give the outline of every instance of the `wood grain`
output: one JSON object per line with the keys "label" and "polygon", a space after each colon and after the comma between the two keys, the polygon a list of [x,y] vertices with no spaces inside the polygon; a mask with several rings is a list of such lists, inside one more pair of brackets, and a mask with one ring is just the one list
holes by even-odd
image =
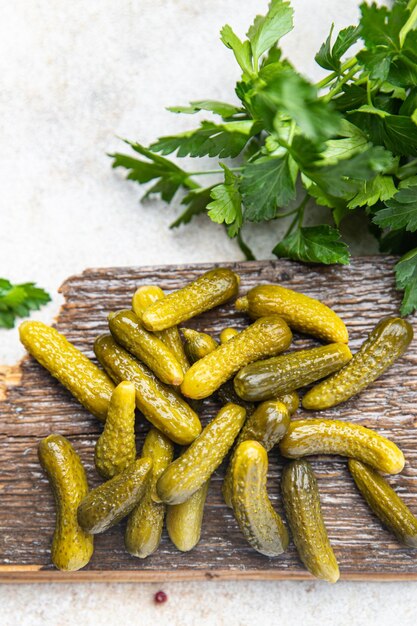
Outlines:
{"label": "wood grain", "polygon": [[[158,552],[143,561],[126,554],[123,543],[124,523],[97,537],[94,558],[83,572],[67,574],[56,572],[50,563],[50,544],[54,523],[53,499],[37,459],[37,443],[43,437],[55,431],[69,438],[85,463],[91,486],[101,482],[93,467],[93,449],[102,426],[31,358],[24,358],[20,372],[12,368],[2,375],[13,383],[7,393],[0,397],[0,581],[122,581],[212,578],[309,579],[292,545],[282,557],[268,558],[256,553],[243,541],[232,514],[222,503],[221,488],[224,465],[215,473],[208,498],[201,542],[190,554],[177,552],[165,535]],[[353,352],[380,318],[398,313],[399,295],[395,290],[393,274],[395,259],[386,257],[355,258],[349,267],[306,266],[286,261],[228,264],[241,275],[241,293],[256,284],[277,282],[323,300],[340,314],[348,326]],[[343,458],[317,459],[312,461],[318,478],[324,514],[330,537],[341,567],[342,578],[368,580],[417,579],[417,553],[399,545],[370,512],[353,485]],[[89,356],[93,358],[92,343],[97,334],[106,331],[107,311],[129,307],[132,292],[141,284],[157,284],[167,291],[179,288],[212,266],[199,266],[91,269],[67,280],[61,289],[65,299],[56,327]],[[336,408],[321,412],[320,416],[354,421],[376,429],[396,442],[403,450],[407,460],[403,473],[389,480],[417,514],[417,338],[407,353],[397,364],[360,396]],[[189,321],[189,326],[217,335],[225,325],[243,328],[249,321],[229,304]],[[277,452],[270,453],[269,491],[277,510],[282,511],[279,492],[281,465]],[[220,407],[214,398],[204,402],[201,416],[204,424]],[[138,442],[140,446],[148,426],[142,417],[138,422]],[[312,340],[298,336],[293,343],[296,348],[313,345]]]}

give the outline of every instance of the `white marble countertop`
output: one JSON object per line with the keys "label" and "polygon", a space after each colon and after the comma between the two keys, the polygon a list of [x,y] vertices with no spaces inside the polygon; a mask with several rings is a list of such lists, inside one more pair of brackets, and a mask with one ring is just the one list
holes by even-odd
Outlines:
{"label": "white marble countertop", "polygon": [[[52,303],[35,317],[50,322],[59,310],[60,298],[55,291],[66,277],[92,266],[129,265],[192,262],[230,261],[243,258],[235,243],[224,237],[223,230],[201,217],[186,228],[170,232],[167,227],[175,213],[156,200],[141,206],[138,186],[124,182],[121,172],[112,171],[106,153],[121,148],[117,135],[147,143],[158,135],[195,123],[195,118],[182,119],[163,110],[165,106],[205,97],[228,100],[233,97],[231,87],[238,74],[232,54],[217,41],[220,27],[228,21],[241,35],[256,13],[263,12],[268,2],[256,0],[88,0],[15,0],[0,7],[0,128],[2,185],[0,195],[0,274],[17,282],[35,280],[55,295]],[[202,583],[30,585],[0,586],[1,626],[13,625],[129,624],[212,625],[293,624],[387,624],[397,620],[404,626],[416,623],[417,584],[413,583],[338,583],[336,588],[314,582],[211,582]],[[350,24],[357,16],[356,0],[293,0],[297,27],[284,44],[285,53],[309,76],[318,76],[312,56],[326,36],[332,19],[338,28]],[[15,331],[0,331],[0,363],[14,363],[22,354]],[[260,257],[266,257],[278,235],[270,228],[258,227],[248,235]],[[169,595],[167,604],[154,606],[152,594],[162,587]],[[368,238],[363,244],[363,251],[372,249]]]}

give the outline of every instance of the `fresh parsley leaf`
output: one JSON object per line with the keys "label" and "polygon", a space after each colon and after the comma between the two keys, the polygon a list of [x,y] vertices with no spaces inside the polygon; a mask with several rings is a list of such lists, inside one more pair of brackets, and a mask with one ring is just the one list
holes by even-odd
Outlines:
{"label": "fresh parsley leaf", "polygon": [[144,197],[148,197],[152,194],[160,194],[163,200],[167,202],[171,201],[176,193],[181,188],[191,188],[195,186],[189,179],[186,172],[170,161],[156,154],[137,143],[126,142],[136,152],[147,158],[147,161],[141,160],[128,155],[118,153],[110,155],[113,159],[112,168],[123,167],[128,170],[127,179],[135,181],[142,184],[155,180],[157,181],[146,193]]}
{"label": "fresh parsley leaf", "polygon": [[417,85],[417,54],[416,50],[417,42],[417,31],[410,30],[403,39],[401,32],[410,15],[408,3],[396,1],[393,5],[391,10],[384,6],[361,4],[361,35],[366,45],[366,50],[360,52],[357,57],[370,73],[371,78],[375,80],[389,80],[392,84],[404,87]]}
{"label": "fresh parsley leaf", "polygon": [[259,92],[257,99],[258,109],[266,119],[271,116],[271,111],[275,111],[275,127],[279,127],[282,114],[287,115],[296,122],[304,135],[308,138],[317,142],[328,138],[337,133],[340,126],[340,117],[333,107],[317,96],[317,88],[294,71],[288,68],[284,68],[274,76],[274,80]]}
{"label": "fresh parsley leaf", "polygon": [[27,317],[31,311],[39,309],[51,300],[50,295],[43,289],[38,287],[32,282],[14,285],[8,280],[4,278],[0,278],[0,327],[7,328],[14,328],[16,317]]}
{"label": "fresh parsley leaf", "polygon": [[220,163],[224,171],[224,182],[214,187],[211,192],[211,198],[214,200],[207,205],[208,215],[213,222],[220,223],[224,223],[229,226],[228,233],[230,237],[235,237],[238,233],[242,225],[243,220],[242,215],[242,205],[239,184],[240,177],[236,175],[224,164]]}
{"label": "fresh parsley leaf", "polygon": [[327,193],[320,187],[311,180],[308,176],[303,173],[301,177],[304,187],[307,191],[309,196],[315,200],[316,204],[327,207],[332,209],[332,213],[335,220],[337,226],[345,215],[346,211],[346,201],[342,198],[338,198]]}
{"label": "fresh parsley leaf", "polygon": [[316,62],[323,68],[332,71],[339,72],[341,65],[341,58],[347,51],[360,37],[360,26],[350,26],[340,31],[337,36],[335,43],[331,46],[331,41],[334,28],[334,22],[331,27],[330,33],[327,39],[322,45],[315,57]]}
{"label": "fresh parsley leaf", "polygon": [[393,57],[390,69],[389,80],[395,85],[407,88],[408,87],[415,87],[417,84],[417,31],[413,30],[408,33],[400,53],[393,56]]}
{"label": "fresh parsley leaf", "polygon": [[329,165],[336,164],[338,161],[351,158],[359,152],[366,150],[370,145],[367,137],[361,129],[344,119],[340,126],[339,135],[343,138],[331,139],[325,142],[325,148],[321,156],[319,163],[321,165]]}
{"label": "fresh parsley leaf", "polygon": [[366,69],[373,80],[386,81],[389,75],[390,71],[392,58],[390,54],[387,54],[386,48],[381,46],[376,48],[375,50],[363,50],[356,55],[358,60]]}
{"label": "fresh parsley leaf", "polygon": [[410,90],[401,107],[399,111],[400,115],[408,116],[412,116],[417,109],[417,88],[415,88]]}
{"label": "fresh parsley leaf", "polygon": [[283,158],[275,157],[262,157],[247,164],[242,173],[241,191],[245,207],[245,220],[256,222],[274,219],[277,215],[279,208],[285,206],[296,197],[295,182],[297,174],[297,169],[288,155]]}
{"label": "fresh parsley leaf", "polygon": [[301,228],[288,235],[274,248],[273,253],[277,256],[312,263],[334,264],[332,263],[349,264],[349,256],[348,249],[345,243],[341,241],[340,234],[337,230],[327,225],[322,225],[318,226],[308,227]]}
{"label": "fresh parsley leaf", "polygon": [[189,106],[172,106],[167,108],[168,111],[176,113],[193,114],[203,111],[208,111],[220,116],[225,119],[227,119],[244,112],[244,109],[230,104],[212,100],[202,100],[200,101],[192,101]]}
{"label": "fresh parsley leaf", "polygon": [[225,46],[232,50],[237,61],[243,72],[243,77],[248,78],[253,74],[251,45],[249,41],[242,42],[229,25],[224,25],[220,32],[221,40]]}
{"label": "fresh parsley leaf", "polygon": [[261,56],[271,48],[277,44],[282,37],[293,29],[293,11],[289,2],[282,0],[271,0],[266,16],[257,16],[254,21],[253,25],[249,28],[247,35],[250,42],[255,69],[258,67],[258,61]]}
{"label": "fresh parsley leaf", "polygon": [[349,159],[341,160],[337,164],[318,168],[317,167],[306,171],[307,175],[329,195],[349,200],[353,198],[359,190],[361,186],[358,182],[372,179],[376,174],[383,173],[391,167],[393,163],[393,158],[390,152],[379,146],[372,146],[366,150],[357,154]]}
{"label": "fresh parsley leaf", "polygon": [[361,124],[360,117],[362,116],[366,118],[363,123],[363,128],[374,142],[383,143],[387,149],[397,155],[408,156],[417,156],[417,126],[412,117],[400,115],[391,115],[381,109],[368,105],[362,105],[356,112],[358,124]]}
{"label": "fresh parsley leaf", "polygon": [[361,36],[368,48],[374,48],[378,46],[384,46],[389,50],[395,50],[400,48],[399,35],[401,28],[401,23],[397,18],[398,12],[404,13],[404,7],[400,7],[399,3],[394,4],[394,9],[390,12],[386,6],[379,6],[375,3],[370,4],[362,3],[360,6],[361,15],[360,24],[362,29]]}
{"label": "fresh parsley leaf", "polygon": [[396,285],[398,290],[404,290],[404,294],[401,309],[401,315],[407,315],[417,309],[417,247],[406,254],[395,266],[396,278]]}
{"label": "fresh parsley leaf", "polygon": [[280,61],[282,56],[282,52],[280,48],[278,47],[271,47],[267,54],[263,57],[261,65],[261,70],[265,68],[265,67],[269,65],[274,64]]}
{"label": "fresh parsley leaf", "polygon": [[407,156],[417,156],[417,125],[410,117],[399,115],[391,115],[384,118],[382,122],[385,132],[384,143],[389,150],[396,154]]}
{"label": "fresh parsley leaf", "polygon": [[417,185],[402,189],[397,192],[393,198],[386,201],[386,207],[377,212],[372,221],[381,228],[400,229],[404,229],[413,232],[417,230]]}
{"label": "fresh parsley leaf", "polygon": [[343,86],[341,94],[336,96],[333,101],[335,107],[338,111],[346,113],[359,108],[361,106],[367,102],[367,94],[366,89],[362,86],[352,83]]}
{"label": "fresh parsley leaf", "polygon": [[171,223],[170,228],[175,228],[187,224],[196,216],[206,212],[207,206],[211,199],[211,193],[213,186],[210,187],[193,189],[183,197],[181,204],[187,207],[173,223]]}
{"label": "fresh parsley leaf", "polygon": [[380,175],[380,174],[369,180],[363,181],[360,188],[357,193],[349,202],[347,206],[351,209],[362,206],[366,206],[370,207],[375,205],[378,201],[386,201],[393,197],[397,191],[394,181],[392,176]]}
{"label": "fresh parsley leaf", "polygon": [[257,124],[251,120],[241,121],[226,122],[220,125],[206,121],[202,122],[200,128],[182,133],[178,135],[162,137],[158,141],[151,145],[151,149],[155,152],[161,152],[164,156],[176,152],[178,157],[183,157],[187,156],[196,157],[208,156],[213,157],[217,156],[221,158],[236,157],[243,149],[248,141],[257,131]]}

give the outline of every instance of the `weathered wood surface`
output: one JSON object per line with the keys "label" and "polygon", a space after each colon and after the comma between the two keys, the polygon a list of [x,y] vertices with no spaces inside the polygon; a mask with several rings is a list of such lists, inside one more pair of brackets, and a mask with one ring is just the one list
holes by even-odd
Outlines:
{"label": "weathered wood surface", "polygon": [[[207,503],[201,542],[190,554],[177,552],[165,535],[159,551],[144,561],[125,553],[123,541],[124,522],[96,539],[94,557],[86,569],[81,573],[61,574],[50,565],[49,549],[54,523],[53,499],[37,460],[37,442],[54,431],[69,438],[85,463],[91,486],[100,483],[93,464],[93,449],[102,426],[32,359],[26,357],[21,364],[21,380],[15,369],[2,374],[14,384],[3,399],[0,389],[0,577],[2,581],[34,580],[147,580],[211,578],[309,578],[298,559],[293,545],[279,558],[268,558],[257,554],[243,541],[232,514],[222,503],[221,486],[224,467],[218,470],[213,479]],[[399,295],[394,289],[393,258],[356,258],[349,267],[308,267],[287,261],[242,263],[231,265],[241,276],[241,293],[259,283],[277,282],[323,300],[341,315],[349,328],[352,348],[356,350],[367,333],[381,317],[399,312]],[[417,553],[399,545],[370,512],[352,484],[344,459],[314,459],[313,465],[318,478],[326,522],[331,540],[340,563],[342,578],[367,579],[400,579],[417,578]],[[158,284],[167,291],[179,288],[205,271],[208,265],[136,268],[116,268],[89,270],[66,281],[62,288],[65,299],[56,327],[91,358],[93,339],[106,329],[106,312],[130,306],[131,293],[141,284]],[[407,461],[403,474],[389,480],[417,514],[417,338],[407,354],[367,391],[339,407],[322,412],[320,416],[357,422],[375,429],[394,440],[404,451]],[[243,328],[249,321],[230,304],[190,321],[189,325],[217,335],[226,324]],[[277,452],[270,453],[269,487],[272,500],[280,512],[279,482],[281,467]],[[209,399],[203,404],[202,419],[204,423],[211,418],[219,405]],[[139,447],[147,426],[142,418],[137,426]],[[308,339],[296,336],[294,347],[314,344]]]}

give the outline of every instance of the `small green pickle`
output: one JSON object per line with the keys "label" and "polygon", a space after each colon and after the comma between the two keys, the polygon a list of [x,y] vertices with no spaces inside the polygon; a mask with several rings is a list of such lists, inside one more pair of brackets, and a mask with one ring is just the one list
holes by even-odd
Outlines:
{"label": "small green pickle", "polygon": [[38,454],[40,463],[47,475],[54,496],[56,508],[56,524],[52,544],[51,555],[52,563],[59,569],[65,571],[76,571],[87,565],[93,555],[93,537],[82,529],[78,523],[77,516],[77,510],[80,503],[88,494],[88,485],[85,471],[79,457],[68,440],[60,435],[53,434],[41,440],[38,447]]}
{"label": "small green pickle", "polygon": [[320,301],[303,294],[281,286],[272,284],[273,285],[260,285],[253,288],[243,297],[239,298],[234,305],[240,311],[247,311],[252,318],[257,318],[272,315],[277,315],[283,318],[291,328],[299,332],[313,336],[323,341],[334,343],[348,343],[348,332],[344,323],[334,311]]}
{"label": "small green pickle", "polygon": [[218,346],[218,342],[208,334],[197,331],[190,328],[180,328],[185,340],[184,349],[189,360],[192,364],[199,360],[211,352],[213,352]]}
{"label": "small green pickle", "polygon": [[284,467],[282,479],[282,493],[286,515],[297,551],[303,563],[313,576],[331,583],[336,583],[340,575],[337,561],[329,540],[321,511],[320,498],[316,479],[309,463],[304,460],[295,460]]}
{"label": "small green pickle", "polygon": [[276,399],[283,403],[287,408],[290,414],[291,415],[295,414],[299,407],[300,403],[299,397],[296,391],[292,391],[278,396]]}
{"label": "small green pickle", "polygon": [[129,515],[125,535],[125,543],[127,551],[132,555],[141,558],[145,558],[157,550],[161,539],[166,505],[155,501],[156,484],[159,477],[172,461],[173,457],[173,445],[168,438],[156,429],[151,427],[145,439],[141,455],[152,459],[152,471],[145,492],[142,498]]}
{"label": "small green pickle", "polygon": [[372,331],[357,353],[353,357],[350,362],[337,372],[308,391],[303,398],[302,403],[305,409],[319,410],[336,406],[362,391],[386,371],[407,349],[413,337],[413,328],[407,321],[400,318],[387,318],[380,321]]}
{"label": "small green pickle", "polygon": [[[290,421],[290,414],[286,405],[279,401],[270,400],[260,404],[252,414],[247,417],[246,421],[237,438],[235,446],[235,451],[242,441],[251,440],[256,441],[263,445],[268,452],[282,439],[288,429]],[[234,454],[233,452],[226,472],[222,489],[223,497],[227,506],[232,507],[232,470]]]}
{"label": "small green pickle", "polygon": [[183,371],[181,365],[176,358],[173,352],[157,336],[143,328],[139,319],[132,310],[124,310],[117,313],[110,313],[108,317],[110,331],[116,342],[149,367],[156,376],[164,383],[168,385],[180,385],[183,379]]}
{"label": "small green pickle", "polygon": [[198,490],[193,493],[189,499],[182,503],[167,506],[166,524],[168,533],[171,540],[177,549],[183,552],[187,552],[193,549],[198,543],[200,539],[205,503],[209,489],[210,479],[208,479]]}
{"label": "small green pickle", "polygon": [[30,354],[62,384],[66,387],[79,402],[89,411],[99,419],[104,422],[106,418],[111,395],[115,387],[107,374],[100,369],[54,328],[37,321],[25,321],[19,327],[20,340]]}
{"label": "small green pickle", "polygon": [[348,464],[350,472],[354,480],[357,487],[372,510],[382,522],[397,538],[402,543],[412,548],[417,548],[417,519],[403,501],[396,493],[384,478],[380,474],[370,467],[354,459],[350,459]]}
{"label": "small green pickle", "polygon": [[121,473],[89,492],[78,507],[78,524],[87,532],[93,534],[102,533],[116,524],[130,513],[138,502],[143,497],[152,467],[152,459],[145,457],[136,460]]}
{"label": "small green pickle", "polygon": [[123,380],[115,389],[112,395],[103,432],[97,442],[95,449],[95,465],[98,471],[104,478],[109,479],[122,471],[135,461],[136,455],[135,430],[135,387],[133,383]]}
{"label": "small green pickle", "polygon": [[160,382],[158,378],[144,365],[138,361],[116,343],[110,335],[102,335],[96,339],[94,346],[96,356],[105,369],[116,383],[126,380],[133,382],[136,389],[136,406],[151,423],[173,441],[182,445],[190,444],[201,431],[201,424],[197,415],[187,403],[174,390]]}
{"label": "small green pickle", "polygon": [[168,504],[179,504],[184,502],[207,481],[220,464],[231,447],[245,420],[246,412],[244,408],[230,403],[223,407],[212,421],[204,428],[202,432],[180,457],[171,463],[159,479],[157,485],[157,492],[162,501]]}
{"label": "small green pickle", "polygon": [[370,465],[379,471],[390,474],[395,474],[401,472],[405,464],[404,456],[400,449],[391,441],[372,430],[355,423],[344,422],[339,420],[328,420],[315,418],[313,419],[295,420],[291,422],[288,430],[279,444],[281,454],[288,458],[297,458],[316,454],[331,455],[339,455],[354,458]]}
{"label": "small green pickle", "polygon": [[217,268],[207,272],[194,281],[188,284],[183,288],[173,292],[164,298],[150,305],[144,312],[142,318],[145,327],[152,331],[160,331],[176,325],[225,302],[237,294],[239,285],[239,277],[228,268]]}
{"label": "small green pickle", "polygon": [[237,447],[234,457],[232,469],[232,501],[233,511],[241,531],[248,542],[255,550],[269,557],[278,556],[286,550],[289,542],[289,536],[280,516],[273,508],[267,493],[266,487],[268,464],[268,456],[266,450],[259,442],[248,440],[243,442]]}
{"label": "small green pickle", "polygon": [[236,336],[239,332],[238,330],[232,327],[227,327],[222,330],[220,334],[220,340],[221,344],[227,343],[229,340]]}
{"label": "small green pickle", "polygon": [[249,364],[239,371],[234,380],[234,386],[237,394],[243,399],[249,401],[259,401],[266,400],[308,385],[342,368],[353,357],[347,344],[334,343],[307,350],[296,351],[268,359]]}
{"label": "small green pickle", "polygon": [[[154,333],[167,347],[171,349],[177,360],[181,364],[183,375],[189,369],[190,365],[184,351],[184,347],[177,326],[173,326],[162,331],[157,331]],[[163,291],[160,287],[152,285],[146,285],[137,289],[132,300],[132,309],[141,321],[144,312],[151,304],[166,297]]]}
{"label": "small green pickle", "polygon": [[271,316],[258,319],[251,325],[226,343],[219,346],[213,351],[192,365],[185,375],[181,388],[183,395],[195,399],[202,399],[212,394],[239,370],[250,362],[269,356],[275,355],[287,349],[291,342],[292,334],[286,323],[277,316]]}

